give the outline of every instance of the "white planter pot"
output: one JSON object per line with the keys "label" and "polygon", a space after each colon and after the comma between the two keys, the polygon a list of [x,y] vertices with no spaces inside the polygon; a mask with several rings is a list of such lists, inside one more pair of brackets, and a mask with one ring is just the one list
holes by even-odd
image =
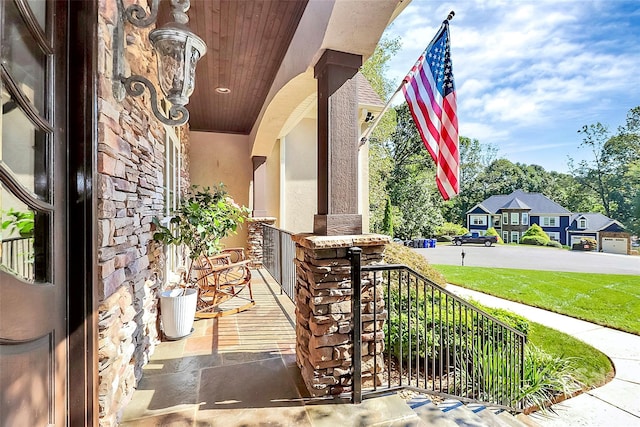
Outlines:
{"label": "white planter pot", "polygon": [[183,295],[182,289],[177,290],[165,291],[161,293],[161,308],[162,324],[164,333],[167,338],[173,340],[182,338],[190,334],[192,330],[196,309],[197,297],[197,289],[186,289]]}

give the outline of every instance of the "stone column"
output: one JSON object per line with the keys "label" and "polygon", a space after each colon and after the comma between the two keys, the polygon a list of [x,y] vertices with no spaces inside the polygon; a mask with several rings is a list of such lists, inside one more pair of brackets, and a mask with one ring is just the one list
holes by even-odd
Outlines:
{"label": "stone column", "polygon": [[[353,320],[351,302],[352,289],[350,277],[350,262],[347,256],[347,249],[356,246],[362,248],[362,265],[381,263],[385,246],[390,237],[376,234],[328,237],[305,234],[299,234],[292,237],[296,244],[297,291],[296,298],[296,353],[297,363],[309,392],[314,396],[335,395],[352,391],[353,353]],[[371,387],[374,383],[381,385],[384,368],[383,353],[384,336],[382,323],[386,317],[383,286],[378,285],[375,302],[373,298],[373,285],[366,273],[362,278],[362,312],[363,334],[362,359],[363,387]],[[375,305],[379,321],[374,335],[373,311]],[[374,359],[378,368],[374,373]]]}
{"label": "stone column", "polygon": [[323,235],[345,235],[362,233],[362,217],[358,213],[358,143],[359,131],[357,121],[357,88],[355,76],[362,63],[362,56],[330,50],[326,50],[314,68],[315,76],[318,81],[318,181],[318,211],[314,218],[314,234]]}
{"label": "stone column", "polygon": [[247,257],[250,261],[250,266],[254,268],[261,268],[263,264],[263,244],[264,240],[263,235],[263,224],[274,225],[276,221],[276,218],[270,217],[266,217],[256,218],[252,217],[247,219],[248,229],[248,240]]}

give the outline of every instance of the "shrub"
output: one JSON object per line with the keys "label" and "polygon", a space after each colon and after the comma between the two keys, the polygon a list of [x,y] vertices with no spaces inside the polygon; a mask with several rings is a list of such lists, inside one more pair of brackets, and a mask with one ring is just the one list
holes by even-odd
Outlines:
{"label": "shrub", "polygon": [[546,243],[546,246],[558,248],[562,248],[563,247],[561,243],[557,241],[550,240],[550,241]]}
{"label": "shrub", "polygon": [[551,239],[538,224],[533,224],[523,235],[520,241],[521,244],[530,245],[545,246]]}
{"label": "shrub", "polygon": [[439,236],[435,239],[439,242],[444,242],[451,243],[453,239],[452,236],[446,235],[441,235],[443,236]]}
{"label": "shrub", "polygon": [[453,223],[449,222],[446,222],[436,229],[436,236],[454,236],[466,234],[468,231],[468,229],[458,224]]}
{"label": "shrub", "polygon": [[532,224],[529,228],[523,235],[523,237],[529,237],[531,236],[536,237],[540,237],[545,240],[545,243],[550,240],[550,238],[542,228],[537,224]]}
{"label": "shrub", "polygon": [[551,240],[547,237],[546,239],[540,236],[523,236],[520,241],[520,244],[528,245],[532,245],[545,246]]}
{"label": "shrub", "polygon": [[529,228],[523,235],[524,236],[540,236],[549,238],[548,236],[541,227],[537,224],[532,224]]}
{"label": "shrub", "polygon": [[472,301],[473,305],[477,306],[479,308],[502,322],[523,333],[528,335],[529,329],[529,322],[526,318],[515,313],[505,309],[488,307],[481,304],[475,301]]}
{"label": "shrub", "polygon": [[533,345],[530,344],[525,347],[525,359],[523,385],[521,389],[521,398],[525,408],[539,407],[543,412],[556,396],[562,395],[566,396],[582,388],[582,384],[574,377],[573,373],[576,369],[572,358],[564,358],[552,356]]}
{"label": "shrub", "polygon": [[497,232],[494,227],[490,227],[486,232],[485,235],[497,236],[497,241],[499,244],[503,244],[504,242],[503,240]]}
{"label": "shrub", "polygon": [[438,271],[434,269],[422,255],[418,254],[411,249],[398,243],[391,243],[386,246],[385,253],[385,262],[389,264],[402,264],[407,266],[437,284],[444,286],[446,283],[444,276]]}

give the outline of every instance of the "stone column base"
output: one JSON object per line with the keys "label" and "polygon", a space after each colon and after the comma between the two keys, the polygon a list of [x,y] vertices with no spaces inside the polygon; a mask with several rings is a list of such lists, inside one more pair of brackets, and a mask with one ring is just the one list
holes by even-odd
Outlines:
{"label": "stone column base", "polygon": [[[296,272],[297,276],[296,309],[296,353],[297,363],[309,392],[314,396],[335,395],[351,391],[353,378],[353,346],[352,333],[353,329],[351,272],[350,261],[347,257],[347,249],[356,246],[362,249],[362,265],[381,263],[385,246],[389,241],[389,237],[375,234],[344,236],[320,236],[308,234],[299,234],[292,237],[296,244]],[[382,332],[366,333],[373,330],[373,306],[381,320],[386,318],[383,287],[376,289],[376,301],[373,300],[373,285],[365,273],[362,280],[363,293],[362,304],[363,337],[362,358],[363,386],[381,385],[384,368],[383,354],[384,336]],[[375,358],[378,372],[373,372]],[[379,326],[378,331],[384,330]]]}
{"label": "stone column base", "polygon": [[270,217],[253,217],[247,219],[248,229],[248,236],[247,259],[250,260],[250,266],[254,268],[261,268],[263,264],[263,224],[274,225],[276,221],[276,218]]}

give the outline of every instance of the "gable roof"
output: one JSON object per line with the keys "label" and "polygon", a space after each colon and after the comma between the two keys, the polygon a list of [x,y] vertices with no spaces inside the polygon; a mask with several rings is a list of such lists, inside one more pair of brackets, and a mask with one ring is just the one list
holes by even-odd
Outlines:
{"label": "gable roof", "polygon": [[494,214],[499,212],[503,209],[530,209],[530,214],[536,215],[543,214],[562,214],[567,215],[571,212],[540,193],[528,193],[521,190],[517,190],[508,195],[494,195],[485,200],[480,203],[487,211]]}
{"label": "gable roof", "polygon": [[467,213],[473,214],[477,214],[484,213],[490,214],[493,213],[481,204],[477,204],[468,211]]}
{"label": "gable roof", "polygon": [[503,209],[531,209],[528,205],[521,201],[519,198],[516,197],[507,202],[508,203],[501,208]]}
{"label": "gable roof", "polygon": [[381,111],[385,104],[380,98],[373,88],[370,83],[364,75],[360,71],[356,75],[356,79],[358,102],[360,105],[364,105],[372,107],[378,107]]}
{"label": "gable roof", "polygon": [[[592,232],[601,231],[613,225],[619,226],[619,228],[623,229],[625,228],[621,223],[606,216],[600,213],[576,213],[571,216],[570,220],[570,224],[569,228],[572,230],[577,230],[587,232]],[[581,218],[587,219],[587,229],[577,229],[577,221]]]}

